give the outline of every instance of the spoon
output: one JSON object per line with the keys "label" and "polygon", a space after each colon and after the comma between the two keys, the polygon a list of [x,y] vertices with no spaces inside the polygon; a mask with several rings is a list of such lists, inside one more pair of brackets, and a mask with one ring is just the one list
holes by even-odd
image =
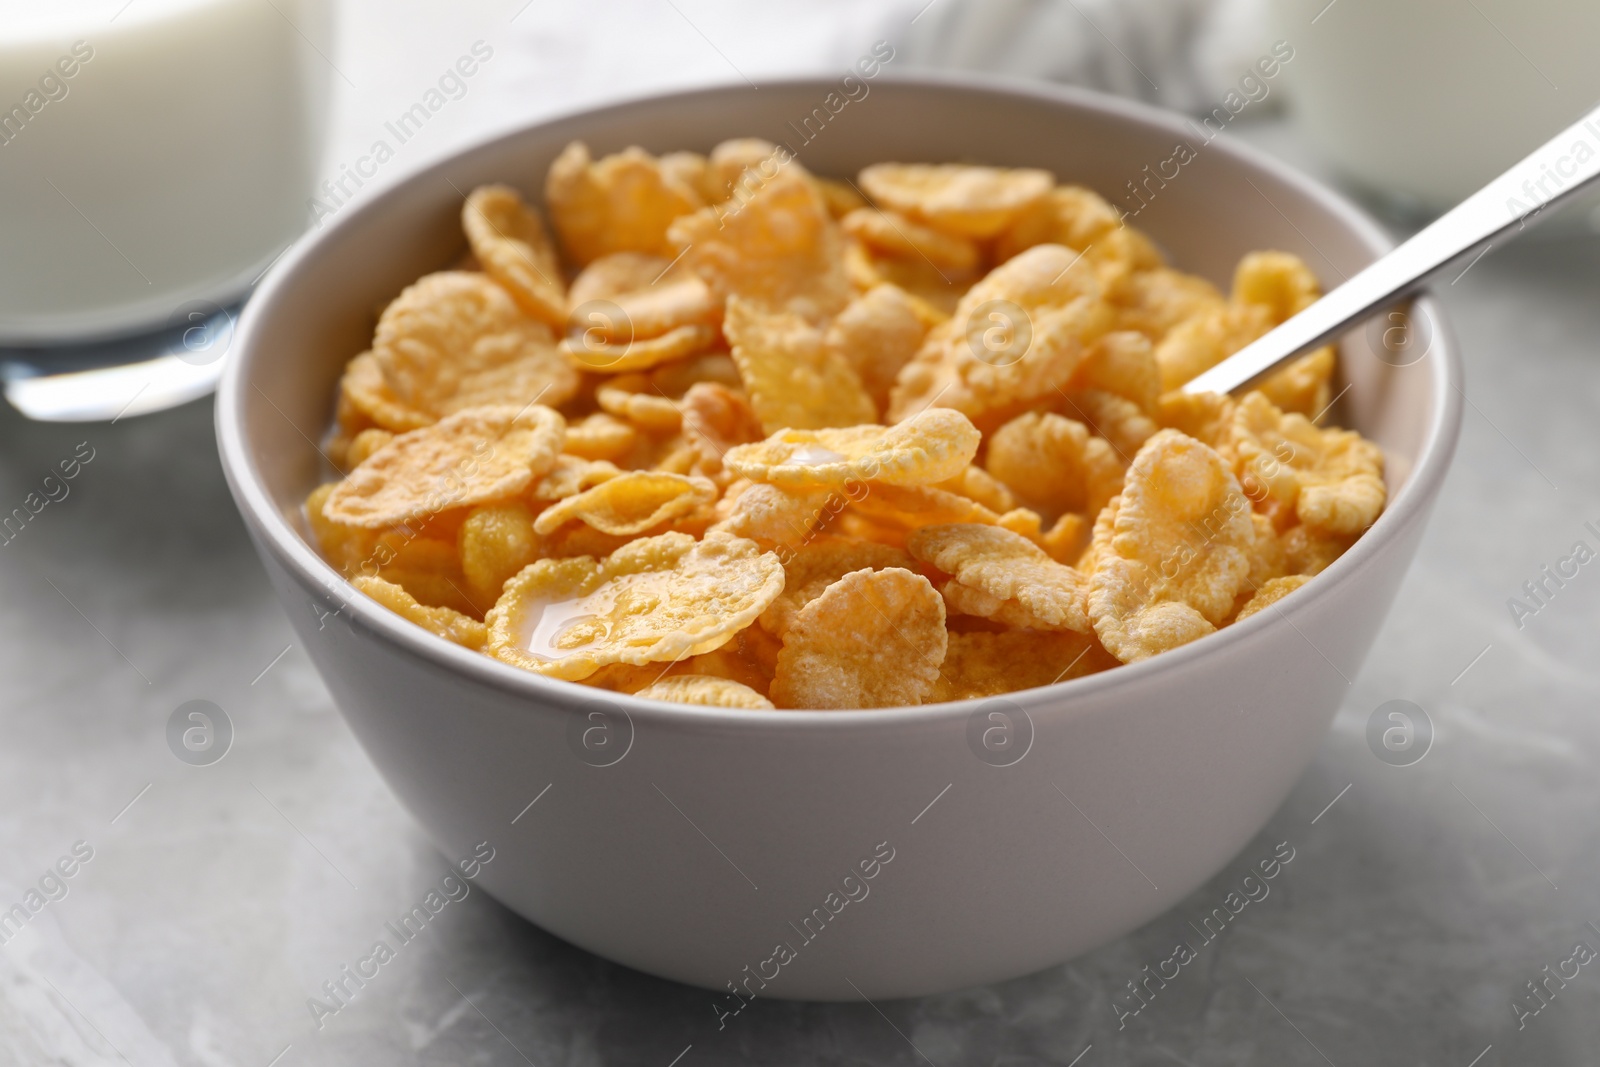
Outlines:
{"label": "spoon", "polygon": [[1254,384],[1288,360],[1326,344],[1354,324],[1415,291],[1456,260],[1481,248],[1486,252],[1499,237],[1513,238],[1548,209],[1594,184],[1600,173],[1600,106],[1596,108],[1402,244],[1254,342],[1186,383],[1182,391],[1228,393]]}

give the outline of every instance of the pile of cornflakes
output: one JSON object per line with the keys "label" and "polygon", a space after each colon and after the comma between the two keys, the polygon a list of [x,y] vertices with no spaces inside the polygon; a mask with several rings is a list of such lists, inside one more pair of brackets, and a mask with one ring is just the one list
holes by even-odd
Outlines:
{"label": "pile of cornflakes", "polygon": [[326,455],[343,477],[312,492],[306,514],[324,555],[372,599],[438,636],[543,676],[661,700],[735,708],[869,708],[959,700],[1046,685],[1148,658],[1274,606],[1342,554],[1385,506],[1381,451],[1355,433],[1321,426],[1336,358],[1330,347],[1296,360],[1241,400],[1177,388],[1318,298],[1317,280],[1296,256],[1269,250],[1244,257],[1228,294],[1174,269],[1098,195],[1039,170],[883,162],[844,182],[809,174],[785,148],[735,139],[705,155],[628,150],[598,159],[574,142],[549,167],[541,210],[507,185],[475,189],[461,211],[468,251],[454,268],[418,279],[381,312],[370,349],[347,364]]}

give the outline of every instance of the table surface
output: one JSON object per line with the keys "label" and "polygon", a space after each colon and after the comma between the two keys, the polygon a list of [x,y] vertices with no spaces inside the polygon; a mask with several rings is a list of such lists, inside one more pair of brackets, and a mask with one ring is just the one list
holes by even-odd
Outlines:
{"label": "table surface", "polygon": [[[1577,941],[1600,947],[1600,731],[1593,712],[1600,685],[1591,644],[1600,610],[1600,581],[1584,569],[1519,626],[1506,602],[1581,540],[1600,543],[1583,523],[1600,520],[1592,414],[1600,398],[1596,243],[1550,240],[1497,250],[1440,292],[1466,357],[1468,406],[1461,447],[1414,568],[1314,762],[1258,839],[1205,888],[1133,934],[1070,963],[1006,983],[903,1003],[816,1005],[756,1001],[737,1031],[708,1027],[703,993],[617,967],[554,939],[477,892],[453,908],[320,1031],[305,1004],[329,970],[435,882],[442,862],[379,780],[293,636],[248,543],[216,461],[210,402],[103,426],[36,425],[0,411],[0,511],[22,503],[62,461],[78,457],[77,475],[0,552],[0,910],[44,883],[55,898],[0,950],[0,1064],[144,1065],[473,1064],[1083,1064],[1591,1064],[1600,1024],[1600,976],[1584,968],[1519,1029],[1511,1004],[1546,967],[1565,967]],[[1144,1011],[1119,1031],[1111,996],[1229,892],[1252,862],[1286,839],[1298,850],[1293,867]],[[1365,740],[1369,715],[1391,698],[1420,704],[1437,732],[1428,757],[1406,768],[1379,761]],[[168,750],[168,717],[193,698],[221,706],[236,733],[228,757],[208,767],[185,766]],[[1249,136],[1294,157],[1292,136],[1269,124]],[[75,848],[93,855],[58,883],[48,872]]]}

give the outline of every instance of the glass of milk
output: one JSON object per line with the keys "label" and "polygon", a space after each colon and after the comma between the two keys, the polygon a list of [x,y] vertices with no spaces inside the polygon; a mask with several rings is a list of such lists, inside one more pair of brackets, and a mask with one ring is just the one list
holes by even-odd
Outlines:
{"label": "glass of milk", "polygon": [[1600,101],[1600,66],[1593,55],[1600,42],[1600,3],[1582,0],[1271,0],[1274,33],[1293,44],[1296,59],[1283,70],[1291,109],[1305,134],[1332,167],[1399,213],[1435,214],[1455,205]]}
{"label": "glass of milk", "polygon": [[233,303],[308,223],[308,199],[320,159],[329,75],[327,5],[323,0],[0,0],[0,347],[72,344],[154,331],[175,324],[196,305]]}

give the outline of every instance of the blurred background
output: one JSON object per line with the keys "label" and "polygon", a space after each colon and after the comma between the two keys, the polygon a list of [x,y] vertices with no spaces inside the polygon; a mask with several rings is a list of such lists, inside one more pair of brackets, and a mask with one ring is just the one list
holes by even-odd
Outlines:
{"label": "blurred background", "polygon": [[[613,99],[691,85],[843,70],[880,40],[895,49],[889,71],[963,70],[1086,86],[1186,112],[1201,130],[1243,140],[1346,188],[1403,235],[1471,191],[1600,101],[1600,6],[1560,0],[490,0],[0,0],[0,373],[11,405],[0,411],[0,515],[25,506],[26,522],[0,536],[0,908],[39,888],[50,901],[19,934],[0,937],[0,1064],[679,1064],[713,1063],[1408,1064],[1591,1063],[1600,1028],[1600,979],[1584,972],[1520,1029],[1509,1005],[1581,938],[1600,946],[1600,732],[1592,713],[1600,682],[1590,647],[1600,596],[1580,580],[1529,621],[1508,616],[1506,600],[1600,516],[1593,460],[1600,213],[1583,201],[1439,287],[1468,361],[1468,420],[1453,476],[1387,627],[1308,776],[1243,860],[1292,838],[1303,856],[1282,886],[1151,1019],[1120,1030],[1109,1000],[1144,962],[1164,955],[1185,909],[1079,961],[990,988],[886,1006],[758,1004],[736,1039],[707,1043],[702,994],[618,968],[556,941],[477,893],[446,914],[385,979],[321,1029],[304,1008],[336,961],[437,879],[440,863],[355,746],[273,600],[220,478],[206,397],[223,365],[240,302],[298,235],[434,158],[496,131]],[[1368,716],[1399,697],[1427,709],[1436,739],[1430,758],[1399,769],[1367,748]],[[184,762],[167,724],[197,699],[229,738],[207,765]],[[1288,1019],[1251,991],[1250,976],[1270,975]],[[1238,881],[1231,869],[1194,897],[1201,911]]]}

